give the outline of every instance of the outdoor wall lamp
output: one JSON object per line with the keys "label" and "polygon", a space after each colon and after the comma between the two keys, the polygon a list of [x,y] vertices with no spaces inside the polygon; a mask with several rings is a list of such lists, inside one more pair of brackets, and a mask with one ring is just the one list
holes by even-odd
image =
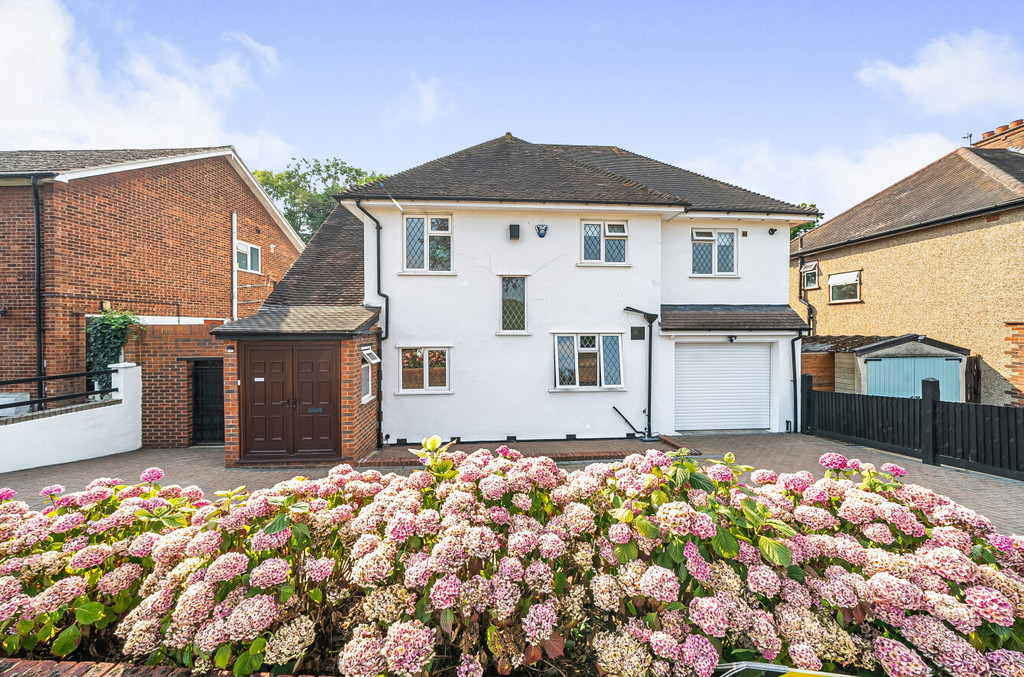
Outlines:
{"label": "outdoor wall lamp", "polygon": [[773,227],[771,227],[770,229],[769,227],[768,233],[769,235],[773,235],[777,232],[777,228]]}
{"label": "outdoor wall lamp", "polygon": [[544,238],[548,231],[548,225],[544,224],[537,224],[536,229],[537,233],[540,238]]}
{"label": "outdoor wall lamp", "polygon": [[730,343],[732,343],[736,341],[737,336],[734,335],[731,335],[727,336],[727,338]]}

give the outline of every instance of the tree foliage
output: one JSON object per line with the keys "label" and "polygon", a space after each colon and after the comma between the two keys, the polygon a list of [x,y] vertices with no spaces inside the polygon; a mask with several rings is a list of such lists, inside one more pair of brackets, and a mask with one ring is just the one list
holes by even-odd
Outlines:
{"label": "tree foliage", "polygon": [[[816,227],[821,223],[823,217],[820,213],[814,220],[805,222],[792,227],[790,231],[790,239],[792,240],[797,238]],[[817,210],[815,203],[802,203],[798,206]]]}
{"label": "tree foliage", "polygon": [[[107,370],[109,365],[120,361],[121,352],[132,333],[138,331],[141,325],[141,319],[129,311],[107,310],[99,317],[91,318],[86,328],[89,340],[86,358],[86,364],[89,371]],[[98,389],[110,388],[111,379],[109,374],[103,374],[95,379]]]}
{"label": "tree foliage", "polygon": [[254,176],[271,198],[282,205],[284,215],[303,240],[308,242],[335,206],[334,196],[349,187],[380,180],[383,175],[353,167],[338,158],[325,159],[293,159],[283,172],[276,173],[266,170],[255,170]]}

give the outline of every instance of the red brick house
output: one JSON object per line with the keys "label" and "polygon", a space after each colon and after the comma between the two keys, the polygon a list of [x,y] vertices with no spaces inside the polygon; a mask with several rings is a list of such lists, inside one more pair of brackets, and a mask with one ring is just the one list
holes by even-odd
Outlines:
{"label": "red brick house", "polygon": [[[125,347],[125,358],[143,366],[143,444],[148,447],[184,447],[197,442],[218,442],[222,347],[209,334],[210,326],[254,313],[305,247],[299,238],[250,173],[232,146],[204,148],[129,150],[0,151],[0,236],[5,244],[0,257],[0,381],[42,375],[72,374],[85,371],[87,321],[107,308],[130,311],[141,317],[146,329]],[[46,394],[85,384],[67,381],[48,385]]]}

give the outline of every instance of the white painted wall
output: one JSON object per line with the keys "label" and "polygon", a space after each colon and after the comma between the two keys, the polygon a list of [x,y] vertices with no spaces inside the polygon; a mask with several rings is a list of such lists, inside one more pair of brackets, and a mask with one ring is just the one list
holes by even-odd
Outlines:
{"label": "white painted wall", "polygon": [[[612,409],[615,405],[639,428],[644,428],[647,393],[647,341],[630,341],[630,326],[647,325],[639,315],[624,312],[625,305],[659,313],[661,303],[788,303],[788,224],[762,221],[715,221],[715,227],[735,226],[749,231],[747,238],[737,238],[740,276],[734,279],[690,278],[690,228],[709,222],[678,217],[678,213],[639,212],[538,206],[534,209],[421,208],[404,202],[405,216],[450,216],[452,226],[453,274],[403,273],[403,216],[394,205],[364,205],[382,223],[382,288],[391,298],[390,337],[382,349],[383,433],[393,442],[400,437],[416,441],[429,434],[483,441],[501,440],[510,434],[522,439],[560,439],[571,433],[581,438],[620,437],[631,431]],[[554,391],[554,333],[621,333],[624,388],[617,391]],[[450,394],[398,394],[400,347],[450,347]],[[628,220],[628,266],[581,266],[581,223],[581,219]],[[655,323],[654,431],[672,433],[674,338],[658,337]],[[527,335],[500,335],[500,275],[527,275]],[[779,399],[790,394],[789,335],[756,338],[773,344],[774,430],[783,430],[792,413]],[[376,290],[375,224],[365,217],[365,302],[381,306]],[[508,224],[520,224],[520,241],[508,241]],[[548,224],[547,237],[539,239],[534,226]],[[703,340],[727,340],[723,333]],[[780,229],[773,237],[766,232],[772,226]]]}
{"label": "white painted wall", "polygon": [[119,389],[112,396],[121,402],[115,405],[69,412],[0,426],[0,473],[70,462],[114,454],[141,448],[142,435],[141,404],[142,389],[141,368],[133,363],[120,363],[109,366],[117,371],[112,376],[112,386]]}

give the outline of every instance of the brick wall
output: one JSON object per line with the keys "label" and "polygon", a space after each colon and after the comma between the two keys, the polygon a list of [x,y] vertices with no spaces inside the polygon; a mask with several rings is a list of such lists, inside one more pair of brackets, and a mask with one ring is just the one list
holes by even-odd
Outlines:
{"label": "brick wall", "polygon": [[143,393],[142,404],[143,446],[153,448],[181,448],[192,444],[192,363],[188,358],[221,358],[224,346],[209,334],[211,324],[188,325],[150,325],[135,339],[131,339],[125,349],[125,359],[143,365],[142,382]]}
{"label": "brick wall", "polygon": [[[47,374],[71,373],[85,370],[85,325],[87,315],[99,314],[104,300],[114,308],[142,315],[199,317],[224,320],[231,315],[231,275],[234,253],[231,247],[231,212],[237,212],[239,239],[262,247],[262,274],[238,271],[239,316],[252,315],[299,254],[226,158],[217,157],[41,185],[43,235],[44,353]],[[5,245],[0,262],[0,307],[8,311],[0,320],[0,380],[35,375],[34,250],[32,192],[29,186],[0,186],[0,234]],[[169,422],[162,431],[146,432],[157,420],[151,416],[144,424],[144,439],[164,447],[170,439],[183,440],[181,432],[169,433],[167,428],[182,428],[180,423]],[[160,371],[167,355],[154,349]],[[71,389],[85,384],[68,382],[62,386]],[[150,371],[143,355],[143,373]]]}
{"label": "brick wall", "polygon": [[1024,322],[1008,322],[1007,327],[1010,335],[1006,339],[1009,344],[1006,353],[1008,357],[1007,366],[1009,375],[1008,379],[1010,386],[1006,392],[1010,399],[1009,405],[1013,406],[1024,407]]}
{"label": "brick wall", "polygon": [[979,148],[1017,148],[1024,147],[1024,121],[1020,120],[1016,120],[1007,125],[1006,129],[974,143],[972,147]]}
{"label": "brick wall", "polygon": [[[374,397],[363,404],[361,386],[362,346],[371,346],[379,355],[379,336],[373,333],[337,341],[339,372],[338,377],[341,456],[346,460],[355,460],[364,457],[377,448],[380,374],[379,364],[371,367]],[[244,388],[237,385],[241,369],[239,364],[240,342],[232,340],[221,340],[224,363],[225,390],[224,395],[225,419],[225,465],[230,468],[245,464],[241,448],[241,428],[246,423],[240,419],[240,398],[245,397]],[[301,465],[308,464],[298,457],[294,464]]]}

